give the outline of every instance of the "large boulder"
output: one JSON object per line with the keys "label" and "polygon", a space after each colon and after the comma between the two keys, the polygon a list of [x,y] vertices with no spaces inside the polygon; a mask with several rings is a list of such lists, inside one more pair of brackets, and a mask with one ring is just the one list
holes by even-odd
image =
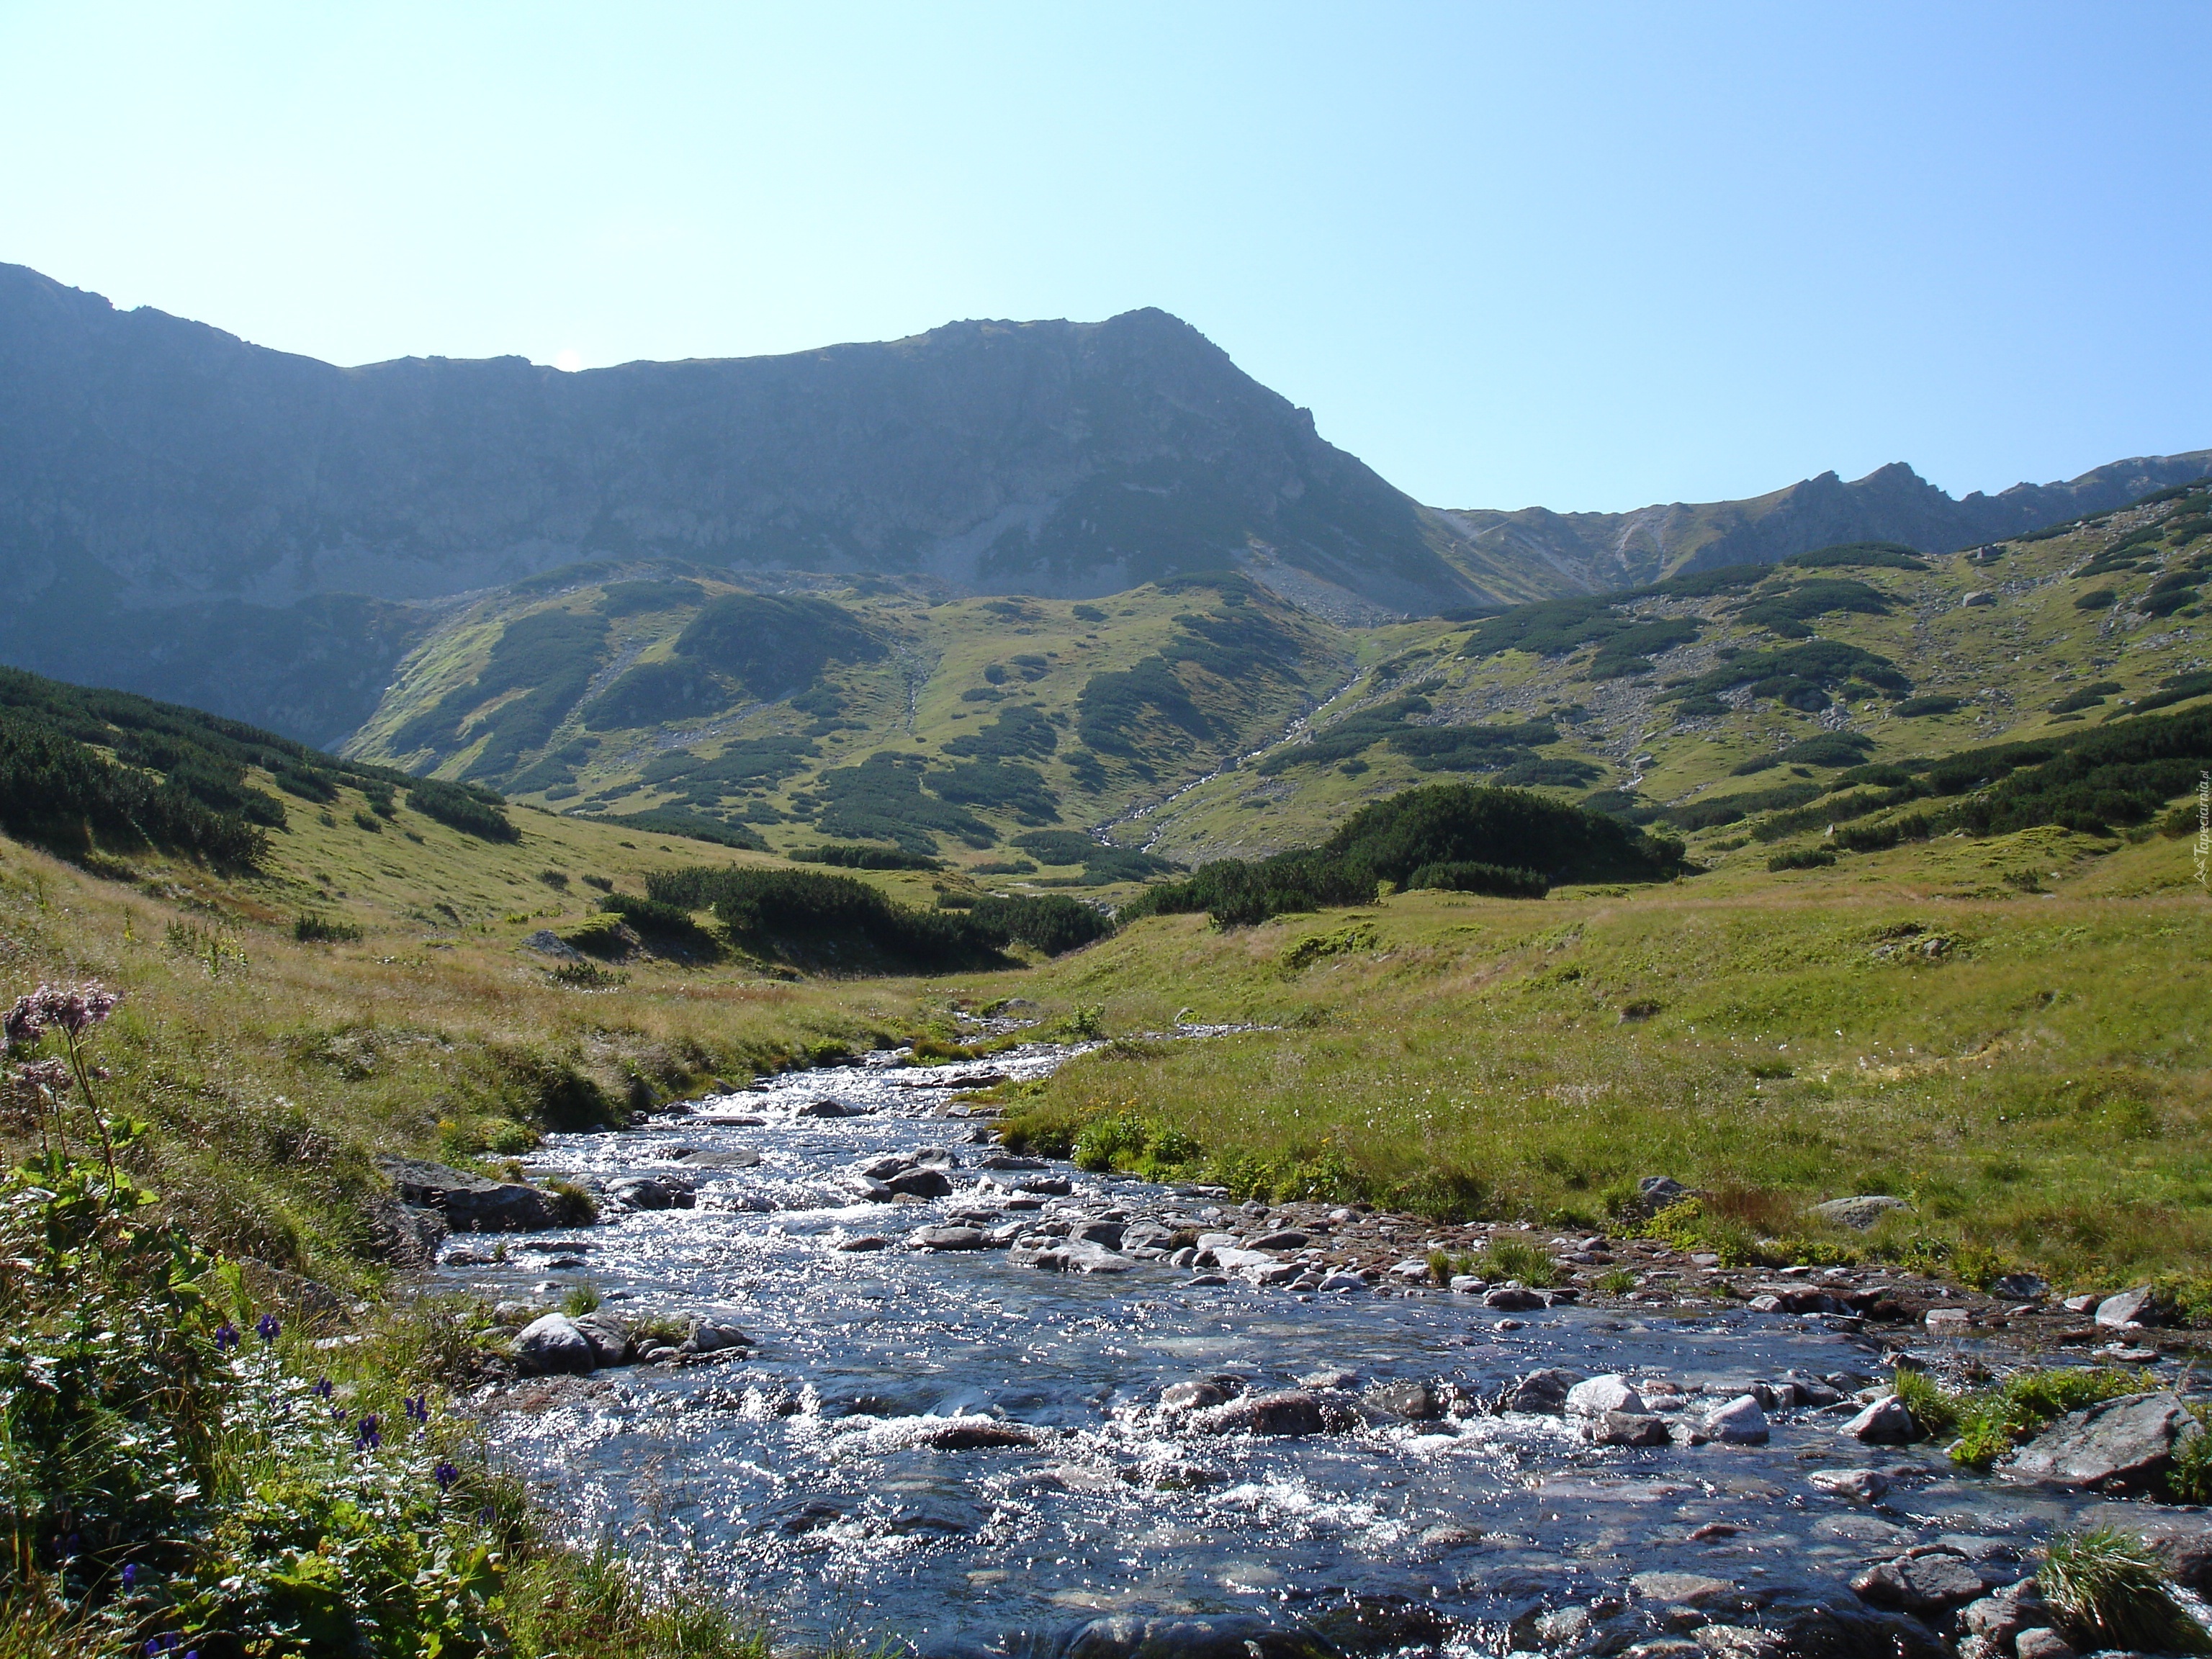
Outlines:
{"label": "large boulder", "polygon": [[609,1367],[622,1365],[631,1357],[632,1345],[628,1328],[617,1316],[601,1310],[576,1318],[571,1322],[592,1348],[597,1365]]}
{"label": "large boulder", "polygon": [[1526,1375],[1506,1385],[1498,1401],[1497,1409],[1500,1412],[1558,1416],[1565,1414],[1571,1391],[1584,1380],[1581,1373],[1559,1368],[1550,1368]]}
{"label": "large boulder", "polygon": [[2006,1582],[2014,1569],[1978,1565],[1957,1554],[1931,1550],[1929,1553],[1900,1557],[1869,1566],[1850,1580],[1852,1591],[1872,1606],[1923,1616],[1941,1613],[1981,1600],[1993,1588]]}
{"label": "large boulder", "polygon": [[424,1160],[382,1156],[377,1162],[402,1203],[436,1212],[454,1231],[544,1231],[563,1225],[556,1195],[526,1184],[494,1181],[483,1176]]}
{"label": "large boulder", "polygon": [[589,1374],[599,1366],[598,1352],[592,1341],[566,1316],[554,1312],[542,1316],[523,1328],[514,1340],[511,1350],[518,1370],[526,1375]]}
{"label": "large boulder", "polygon": [[1601,1418],[1611,1413],[1643,1413],[1646,1408],[1643,1395],[1624,1376],[1607,1373],[1575,1384],[1567,1393],[1565,1402],[1565,1414],[1583,1417]]}
{"label": "large boulder", "polygon": [[1713,1440],[1725,1443],[1765,1444],[1770,1437],[1770,1424],[1757,1399],[1747,1394],[1735,1398],[1711,1412],[1705,1419],[1704,1430]]}
{"label": "large boulder", "polygon": [[2000,1466],[2014,1478],[2118,1493],[2147,1491],[2160,1484],[2172,1465],[2174,1453],[2184,1441],[2204,1431],[2179,1395],[2163,1391],[2113,1398],[2060,1418]]}

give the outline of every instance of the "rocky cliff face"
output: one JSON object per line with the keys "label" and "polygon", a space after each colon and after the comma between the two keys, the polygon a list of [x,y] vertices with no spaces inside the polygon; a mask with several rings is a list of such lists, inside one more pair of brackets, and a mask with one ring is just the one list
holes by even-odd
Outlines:
{"label": "rocky cliff face", "polygon": [[1625,514],[1559,514],[1538,507],[1519,511],[1466,510],[1448,515],[1474,544],[1496,559],[1539,562],[1571,586],[1604,592],[1634,586],[1680,572],[1738,563],[1765,563],[1820,546],[1873,539],[1900,542],[1929,552],[1948,552],[2016,535],[2077,515],[2108,511],[2149,491],[2201,477],[2212,470],[2212,450],[2120,460],[2060,483],[2016,485],[1993,496],[1978,491],[1956,501],[1899,462],[1847,483],[1831,471],[1751,501],[1658,505]]}
{"label": "rocky cliff face", "polygon": [[1440,520],[1316,435],[1310,416],[1251,380],[1194,329],[1154,309],[1097,324],[963,322],[896,343],[842,346],[777,358],[634,364],[568,375],[520,360],[406,360],[347,369],[250,345],[217,330],[145,309],[126,313],[20,266],[0,266],[0,559],[23,594],[68,580],[135,606],[219,596],[269,605],[339,592],[407,600],[484,587],[592,556],[666,555],[732,567],[924,573],[969,590],[1091,594],[1256,557],[1401,610],[1467,602],[1485,590],[1436,552],[1455,538]]}

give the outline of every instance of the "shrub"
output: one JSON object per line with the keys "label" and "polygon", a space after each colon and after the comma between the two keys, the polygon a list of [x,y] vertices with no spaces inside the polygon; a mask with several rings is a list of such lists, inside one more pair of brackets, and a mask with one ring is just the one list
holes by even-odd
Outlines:
{"label": "shrub", "polygon": [[826,843],[817,847],[795,848],[785,855],[793,861],[850,868],[877,870],[936,870],[943,867],[941,860],[929,855],[914,853],[895,846],[879,846],[865,843]]}
{"label": "shrub", "polygon": [[2087,611],[2113,608],[2119,597],[2116,590],[2110,588],[2097,588],[2087,591],[2077,596],[2074,602],[2075,608]]}
{"label": "shrub", "polygon": [[295,918],[293,932],[295,939],[301,942],[351,942],[359,940],[363,935],[360,927],[349,921],[303,912]]}
{"label": "shrub", "polygon": [[1907,698],[1895,705],[1894,713],[1903,718],[1917,718],[1936,716],[1954,713],[1964,705],[1964,700],[1954,696],[1937,694]]}
{"label": "shrub", "polygon": [[1113,934],[1116,924],[1099,909],[1076,900],[1060,896],[1032,897],[988,897],[975,899],[969,912],[973,921],[990,935],[1006,940],[1018,940],[1054,957]]}
{"label": "shrub", "polygon": [[1767,869],[1771,872],[1832,866],[1836,861],[1835,853],[1825,848],[1813,848],[1786,851],[1774,854],[1768,860]]}
{"label": "shrub", "polygon": [[599,912],[619,917],[645,939],[678,949],[687,954],[713,960],[721,954],[720,945],[713,935],[696,922],[690,912],[678,906],[648,898],[611,893],[599,901]]}
{"label": "shrub", "polygon": [[710,907],[732,937],[758,954],[801,957],[850,970],[881,965],[928,971],[997,964],[1005,935],[994,933],[963,913],[916,910],[896,904],[877,889],[852,877],[732,866],[720,871],[702,867],[654,872],[647,878],[650,897],[684,909]]}
{"label": "shrub", "polygon": [[408,804],[416,811],[454,829],[487,841],[502,842],[520,841],[521,833],[503,813],[504,798],[479,786],[454,784],[435,780],[417,780],[408,787]]}
{"label": "shrub", "polygon": [[1508,898],[1541,899],[1548,893],[1550,883],[1534,871],[1475,861],[1458,860],[1430,863],[1415,869],[1404,882],[1405,889],[1449,890]]}

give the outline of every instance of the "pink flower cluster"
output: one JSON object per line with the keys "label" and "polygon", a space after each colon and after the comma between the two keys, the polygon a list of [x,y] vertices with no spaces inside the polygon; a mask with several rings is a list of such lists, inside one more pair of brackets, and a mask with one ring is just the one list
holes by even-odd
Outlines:
{"label": "pink flower cluster", "polygon": [[20,997],[4,1016],[0,1014],[0,1036],[9,1048],[29,1046],[49,1029],[59,1030],[73,1039],[109,1018],[121,997],[95,980],[71,985],[41,984],[31,994]]}

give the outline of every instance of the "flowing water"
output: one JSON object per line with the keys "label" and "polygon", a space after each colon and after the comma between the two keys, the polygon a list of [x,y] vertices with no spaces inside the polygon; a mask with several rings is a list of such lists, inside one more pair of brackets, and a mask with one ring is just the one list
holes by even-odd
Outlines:
{"label": "flowing water", "polygon": [[[1769,1445],[1589,1447],[1560,1418],[1484,1413],[1292,1438],[1192,1434],[1154,1409],[1164,1384],[1227,1371],[1273,1389],[1328,1370],[1350,1387],[1433,1379],[1491,1399],[1508,1379],[1548,1365],[1668,1381],[1718,1401],[1790,1370],[1851,1382],[1881,1372],[1876,1340],[1813,1319],[1680,1307],[1636,1313],[1555,1307],[1507,1320],[1466,1296],[1390,1291],[1306,1295],[1238,1284],[1199,1287],[1164,1261],[1096,1277],[1018,1266],[1006,1251],[839,1250],[862,1233],[893,1239],[958,1212],[1040,1201],[982,1182],[972,1123],[941,1115],[964,1067],[899,1068],[886,1054],[862,1066],[788,1076],[640,1130],[555,1138],[535,1167],[590,1181],[680,1171],[698,1181],[698,1207],[636,1212],[481,1260],[488,1240],[462,1238],[447,1286],[540,1302],[586,1277],[622,1312],[701,1315],[742,1326],[757,1346],[721,1363],[605,1370],[491,1418],[496,1443],[589,1537],[616,1536],[642,1559],[664,1551],[799,1625],[897,1632],[928,1653],[1042,1653],[1102,1613],[1231,1612],[1308,1620],[1358,1600],[1383,1637],[1503,1652],[1504,1622],[1534,1601],[1583,1599],[1652,1569],[1707,1573],[1745,1585],[1842,1582],[1863,1561],[1945,1535],[1970,1535],[1983,1555],[2027,1551],[2079,1502],[1952,1470],[1932,1449],[1876,1450],[1839,1437],[1838,1413],[1777,1412]],[[1219,1197],[1055,1167],[1073,1189],[1014,1217],[1098,1212],[1242,1220]],[[961,1158],[951,1197],[892,1206],[856,1199],[839,1172],[871,1157],[939,1145]],[[1837,1466],[1887,1469],[1897,1484],[1880,1507],[1815,1492],[1806,1473]],[[990,1064],[1017,1077],[1042,1075],[1069,1051],[1041,1045]],[[799,1116],[824,1097],[869,1109],[866,1116]]]}

